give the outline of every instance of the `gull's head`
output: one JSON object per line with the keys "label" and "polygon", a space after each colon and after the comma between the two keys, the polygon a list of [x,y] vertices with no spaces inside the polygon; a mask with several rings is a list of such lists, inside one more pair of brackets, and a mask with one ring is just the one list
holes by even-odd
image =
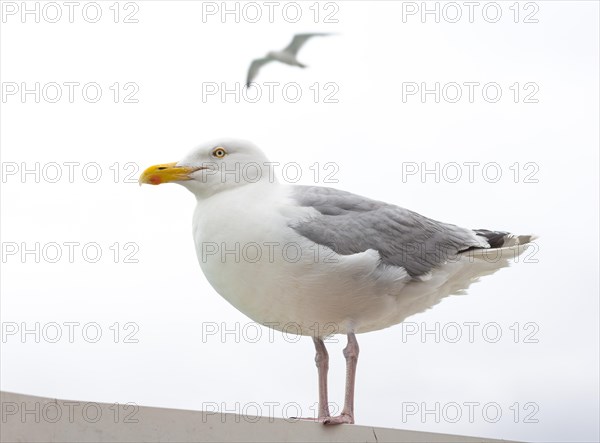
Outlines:
{"label": "gull's head", "polygon": [[187,188],[198,197],[207,197],[215,193],[249,184],[270,182],[274,181],[268,160],[260,149],[248,141],[228,139],[222,139],[202,144],[194,149],[186,156],[177,162],[154,165],[146,169],[139,178],[139,184],[146,184],[157,185],[165,183],[177,183]]}

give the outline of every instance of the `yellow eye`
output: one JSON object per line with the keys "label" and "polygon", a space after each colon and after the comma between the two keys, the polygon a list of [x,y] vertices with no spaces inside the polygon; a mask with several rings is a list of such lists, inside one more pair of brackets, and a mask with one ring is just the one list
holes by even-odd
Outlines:
{"label": "yellow eye", "polygon": [[224,148],[220,147],[216,147],[212,152],[212,155],[217,158],[223,158],[227,153]]}

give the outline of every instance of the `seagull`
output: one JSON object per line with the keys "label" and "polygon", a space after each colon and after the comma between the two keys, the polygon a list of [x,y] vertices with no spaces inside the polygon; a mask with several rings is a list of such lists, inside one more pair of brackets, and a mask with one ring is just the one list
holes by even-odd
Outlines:
{"label": "seagull", "polygon": [[271,51],[263,58],[253,60],[249,68],[247,76],[246,86],[249,87],[252,82],[256,77],[262,66],[272,61],[278,61],[290,65],[305,68],[306,65],[299,63],[296,57],[298,52],[309,38],[317,36],[326,36],[331,34],[325,33],[306,33],[304,34],[296,34],[289,45],[281,51]]}
{"label": "seagull", "polygon": [[[222,139],[200,145],[178,162],[151,166],[140,175],[138,183],[157,185],[172,182],[183,186],[193,193],[197,201],[193,219],[193,237],[200,267],[212,287],[233,306],[256,322],[275,329],[312,337],[316,352],[319,404],[317,421],[328,425],[354,422],[354,390],[359,348],[356,335],[393,326],[410,316],[430,308],[446,296],[463,293],[473,282],[506,266],[536,238],[531,235],[515,235],[502,231],[465,228],[436,221],[398,206],[329,187],[291,185],[277,181],[273,176],[272,164],[262,151],[250,142],[232,139]],[[323,340],[334,333],[347,335],[347,345],[342,352],[346,361],[345,400],[340,415],[330,416],[327,382],[329,356]]]}

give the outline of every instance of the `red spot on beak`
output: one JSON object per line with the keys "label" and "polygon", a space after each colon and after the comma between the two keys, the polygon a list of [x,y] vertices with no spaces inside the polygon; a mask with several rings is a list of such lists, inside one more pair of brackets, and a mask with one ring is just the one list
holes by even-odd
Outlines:
{"label": "red spot on beak", "polygon": [[154,175],[149,178],[149,182],[153,185],[157,185],[161,184],[161,180],[160,176],[156,175]]}

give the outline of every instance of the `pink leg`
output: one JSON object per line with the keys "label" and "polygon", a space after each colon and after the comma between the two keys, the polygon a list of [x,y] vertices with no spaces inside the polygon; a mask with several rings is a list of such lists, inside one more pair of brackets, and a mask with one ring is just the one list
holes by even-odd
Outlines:
{"label": "pink leg", "polygon": [[359,347],[354,333],[348,333],[348,343],[346,347],[343,351],[344,356],[346,359],[346,382],[344,408],[339,416],[326,418],[322,422],[327,425],[336,424],[341,424],[345,423],[350,424],[354,424],[354,390],[356,373],[356,369],[359,352]]}
{"label": "pink leg", "polygon": [[304,420],[308,420],[322,422],[330,418],[330,415],[328,399],[328,390],[327,377],[329,366],[329,358],[327,350],[322,339],[317,337],[313,337],[313,341],[316,349],[315,361],[318,371],[318,387],[319,393],[318,414],[318,418],[312,417],[298,418],[300,417],[289,417]]}
{"label": "pink leg", "polygon": [[313,339],[316,351],[315,361],[318,371],[319,406],[318,415],[318,420],[323,421],[330,417],[328,398],[328,393],[327,376],[329,365],[329,359],[327,350],[323,341],[321,338],[313,337]]}

